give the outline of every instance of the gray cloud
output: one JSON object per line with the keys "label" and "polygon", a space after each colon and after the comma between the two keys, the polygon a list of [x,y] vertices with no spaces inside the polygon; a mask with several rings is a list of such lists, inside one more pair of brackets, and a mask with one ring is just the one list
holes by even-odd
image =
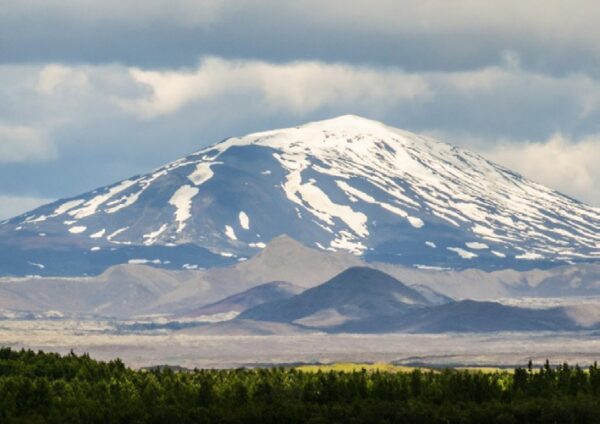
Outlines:
{"label": "gray cloud", "polygon": [[43,0],[21,0],[4,3],[0,21],[3,61],[115,62],[144,67],[193,66],[197,57],[207,55],[275,61],[288,61],[297,59],[396,65],[408,70],[457,70],[496,64],[506,50],[518,52],[523,59],[523,66],[545,73],[560,74],[576,70],[596,74],[600,50],[596,41],[600,35],[595,19],[600,7],[594,0],[583,0],[574,4],[563,0],[484,2],[469,0],[448,1],[440,0],[370,0],[318,2],[314,0],[280,2],[271,0],[233,1],[150,0],[138,8],[135,2],[120,1],[92,2],[81,0],[50,2]]}

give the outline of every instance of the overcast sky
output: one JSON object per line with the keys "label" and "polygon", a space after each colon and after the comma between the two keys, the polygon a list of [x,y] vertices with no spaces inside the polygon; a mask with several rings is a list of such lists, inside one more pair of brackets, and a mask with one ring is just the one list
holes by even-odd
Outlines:
{"label": "overcast sky", "polygon": [[431,134],[443,140],[468,147],[535,180],[591,204],[600,206],[600,7],[599,1],[511,0],[484,2],[477,0],[327,0],[323,1],[167,0],[128,1],[124,0],[4,0],[0,9],[0,219],[17,214],[46,201],[74,195],[149,170],[227,137],[346,114],[357,114],[409,130]]}

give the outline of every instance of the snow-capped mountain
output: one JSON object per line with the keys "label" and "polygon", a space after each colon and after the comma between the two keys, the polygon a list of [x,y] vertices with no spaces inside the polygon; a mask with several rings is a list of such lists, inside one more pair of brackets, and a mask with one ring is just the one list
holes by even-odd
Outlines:
{"label": "snow-capped mountain", "polygon": [[344,116],[292,128],[268,131],[225,140],[158,169],[79,196],[57,201],[0,224],[0,274],[44,274],[48,275],[98,273],[111,264],[131,262],[173,268],[196,268],[227,264],[253,256],[274,237],[284,234],[319,249],[350,252],[369,261],[397,263],[417,267],[481,268],[485,269],[546,267],[572,262],[600,261],[600,209],[587,206],[484,159],[478,154],[429,138],[355,116]]}

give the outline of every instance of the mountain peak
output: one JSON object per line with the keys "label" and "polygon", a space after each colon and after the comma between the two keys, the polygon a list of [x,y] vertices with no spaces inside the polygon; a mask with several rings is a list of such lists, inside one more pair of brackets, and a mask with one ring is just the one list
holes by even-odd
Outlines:
{"label": "mountain peak", "polygon": [[379,128],[386,128],[386,125],[379,121],[370,119],[356,115],[349,114],[345,115],[342,115],[328,119],[310,122],[302,126],[304,127],[309,126],[321,127],[328,129],[337,129],[341,128],[343,129],[356,128],[360,129]]}
{"label": "mountain peak", "polygon": [[[226,141],[227,148],[233,145],[261,145],[284,149],[287,153],[317,149],[313,152],[323,149],[331,151],[350,150],[364,152],[368,149],[372,149],[374,143],[397,143],[407,138],[424,142],[426,138],[417,135],[408,131],[388,126],[381,122],[354,115],[344,115],[333,118],[309,122],[299,126],[278,129],[254,133],[241,137],[233,138]],[[200,151],[199,153],[204,153],[216,148],[220,150],[219,144]],[[445,144],[435,140],[427,139],[431,143]]]}
{"label": "mountain peak", "polygon": [[275,237],[269,242],[261,253],[266,254],[273,252],[280,252],[283,250],[292,250],[299,249],[303,250],[308,249],[308,247],[291,237],[286,234],[282,234]]}

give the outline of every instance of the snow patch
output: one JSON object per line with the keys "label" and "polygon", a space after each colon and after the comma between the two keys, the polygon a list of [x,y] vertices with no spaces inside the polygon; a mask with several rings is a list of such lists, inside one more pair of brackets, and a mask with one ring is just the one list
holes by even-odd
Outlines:
{"label": "snow patch", "polygon": [[407,219],[411,225],[415,228],[422,228],[424,225],[424,223],[420,218],[412,216],[408,216]]}
{"label": "snow patch", "polygon": [[515,256],[516,259],[525,260],[539,260],[544,259],[544,256],[538,253],[534,252],[526,252],[526,253],[519,255]]}
{"label": "snow patch", "polygon": [[254,243],[249,243],[249,245],[250,247],[264,249],[266,246],[267,245],[263,242],[258,242]]}
{"label": "snow patch", "polygon": [[468,247],[468,248],[476,250],[484,250],[489,248],[489,246],[487,244],[479,242],[468,242],[464,244]]}
{"label": "snow patch", "polygon": [[176,207],[175,218],[178,223],[177,233],[179,233],[186,227],[186,222],[191,216],[192,198],[198,194],[199,190],[198,188],[188,185],[184,185],[177,190],[170,199],[168,203]]}
{"label": "snow patch", "polygon": [[162,176],[167,174],[166,169],[161,171],[157,172],[146,178],[139,180],[138,183],[141,189],[136,192],[130,194],[122,197],[121,198],[107,203],[108,206],[112,206],[111,208],[105,209],[106,213],[114,213],[122,209],[130,206],[134,204],[139,198],[144,191],[157,179]]}
{"label": "snow patch", "polygon": [[52,215],[53,217],[58,216],[82,204],[86,200],[82,199],[76,199],[78,200],[74,200],[68,201],[64,203],[57,208],[55,210]]}
{"label": "snow patch", "polygon": [[42,215],[37,218],[30,221],[29,222],[33,223],[37,223],[42,222],[47,220],[47,217],[44,215]]}
{"label": "snow patch", "polygon": [[157,265],[162,263],[163,262],[159,259],[150,260],[148,259],[131,259],[127,262],[130,264],[134,264],[138,265],[145,264],[149,264],[149,263]]}
{"label": "snow patch", "polygon": [[237,237],[234,230],[231,226],[227,225],[225,225],[225,230],[224,232],[226,236],[232,240],[237,240]]}
{"label": "snow patch", "polygon": [[154,244],[160,235],[168,228],[168,224],[163,224],[159,229],[155,231],[148,234],[143,235],[144,243],[146,245],[150,245]]}
{"label": "snow patch", "polygon": [[436,248],[437,247],[435,243],[431,241],[426,241],[425,244],[430,247],[432,248]]}
{"label": "snow patch", "polygon": [[413,266],[418,269],[426,270],[441,271],[448,270],[451,268],[437,266],[433,266],[420,264],[414,264]]}
{"label": "snow patch", "polygon": [[137,182],[137,180],[126,180],[112,187],[104,194],[95,197],[85,203],[82,208],[71,210],[67,213],[77,219],[81,219],[95,214],[99,206],[100,206],[117,194],[127,189]]}
{"label": "snow patch", "polygon": [[240,225],[243,229],[248,230],[249,230],[250,226],[250,221],[248,215],[243,211],[242,210],[239,214],[239,219]]}
{"label": "snow patch", "polygon": [[478,257],[478,255],[477,254],[458,247],[448,247],[447,250],[452,251],[458,254],[461,258],[466,259],[472,259]]}
{"label": "snow patch", "polygon": [[319,219],[330,225],[334,225],[333,218],[335,217],[341,220],[355,233],[360,237],[364,237],[369,235],[366,224],[367,222],[367,216],[361,212],[357,212],[348,206],[337,204],[331,201],[327,195],[315,184],[314,180],[306,183],[302,183],[302,179],[301,172],[310,165],[304,155],[280,155],[275,152],[274,157],[290,172],[286,177],[286,181],[283,186],[284,191],[289,200],[305,208]]}
{"label": "snow patch", "polygon": [[86,226],[76,226],[69,228],[69,232],[73,234],[79,234],[85,232],[87,228]]}
{"label": "snow patch", "polygon": [[194,185],[199,186],[211,179],[214,176],[214,172],[212,171],[211,166],[217,164],[222,164],[222,162],[201,162],[196,165],[196,169],[187,177]]}
{"label": "snow patch", "polygon": [[95,239],[103,237],[106,231],[107,230],[103,229],[99,231],[90,235],[90,238]]}
{"label": "snow patch", "polygon": [[349,197],[350,201],[355,201],[357,198],[367,203],[376,204],[385,209],[403,218],[407,219],[414,228],[419,228],[423,227],[424,223],[420,218],[410,216],[407,212],[396,206],[384,202],[380,202],[370,195],[359,190],[351,186],[346,182],[341,180],[337,180],[335,181],[339,188],[343,190]]}
{"label": "snow patch", "polygon": [[332,249],[342,249],[350,252],[356,255],[360,255],[367,248],[361,241],[356,241],[353,235],[347,231],[340,231],[337,238],[329,243]]}
{"label": "snow patch", "polygon": [[123,232],[127,230],[130,227],[124,227],[115,231],[109,235],[107,236],[107,240],[112,242],[112,239]]}

